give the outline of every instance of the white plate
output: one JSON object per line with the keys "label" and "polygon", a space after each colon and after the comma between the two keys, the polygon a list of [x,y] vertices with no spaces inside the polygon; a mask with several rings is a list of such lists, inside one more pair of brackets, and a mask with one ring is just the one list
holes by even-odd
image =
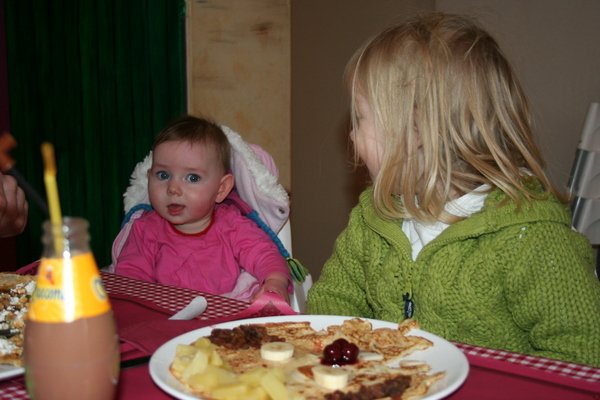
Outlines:
{"label": "white plate", "polygon": [[[151,358],[149,365],[150,374],[155,383],[166,392],[178,399],[185,400],[195,400],[199,398],[191,394],[169,373],[169,367],[175,355],[175,350],[178,344],[189,344],[200,337],[209,335],[214,328],[230,329],[243,324],[256,324],[272,322],[309,321],[314,329],[319,330],[323,329],[330,325],[339,325],[351,317],[316,315],[296,315],[258,318],[234,321],[198,329],[184,334],[170,340],[157,349]],[[421,400],[431,400],[440,399],[455,391],[464,381],[468,375],[469,367],[468,361],[463,352],[449,342],[440,337],[422,330],[416,329],[409,334],[420,336],[432,341],[434,345],[427,350],[414,352],[408,358],[427,362],[432,367],[431,372],[445,371],[445,377],[431,386],[428,394]],[[397,324],[389,322],[362,318],[371,322],[374,329],[385,327],[396,328]]]}
{"label": "white plate", "polygon": [[7,365],[0,365],[0,380],[8,379],[9,378],[20,375],[24,373],[24,368]]}

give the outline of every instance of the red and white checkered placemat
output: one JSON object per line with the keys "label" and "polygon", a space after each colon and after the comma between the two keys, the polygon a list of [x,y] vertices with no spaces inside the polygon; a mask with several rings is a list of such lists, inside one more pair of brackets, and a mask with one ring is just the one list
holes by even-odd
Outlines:
{"label": "red and white checkered placemat", "polygon": [[7,385],[2,385],[0,388],[0,399],[5,400],[28,400],[29,398],[21,378],[17,378],[17,379],[9,381]]}
{"label": "red and white checkered placemat", "polygon": [[496,360],[528,367],[543,371],[557,374],[571,378],[581,380],[592,383],[596,383],[600,385],[600,369],[588,366],[566,362],[554,359],[533,356],[480,347],[459,343],[453,343],[458,347],[466,354],[479,357]]}
{"label": "red and white checkered placemat", "polygon": [[101,275],[104,286],[109,295],[114,294],[129,295],[144,300],[149,301],[161,307],[174,313],[187,306],[190,301],[200,295],[206,298],[208,305],[206,310],[199,318],[205,320],[225,317],[239,312],[249,307],[249,303],[229,298],[218,296],[196,291],[189,289],[146,282],[102,271]]}

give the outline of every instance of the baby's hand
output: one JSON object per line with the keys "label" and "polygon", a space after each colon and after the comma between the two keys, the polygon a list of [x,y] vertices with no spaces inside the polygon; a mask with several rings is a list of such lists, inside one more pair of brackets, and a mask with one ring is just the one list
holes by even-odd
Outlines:
{"label": "baby's hand", "polygon": [[265,280],[263,284],[259,290],[254,296],[252,300],[254,301],[258,298],[265,293],[274,293],[282,297],[289,305],[290,299],[289,301],[288,288],[288,283],[287,279],[283,279],[279,277],[270,277]]}

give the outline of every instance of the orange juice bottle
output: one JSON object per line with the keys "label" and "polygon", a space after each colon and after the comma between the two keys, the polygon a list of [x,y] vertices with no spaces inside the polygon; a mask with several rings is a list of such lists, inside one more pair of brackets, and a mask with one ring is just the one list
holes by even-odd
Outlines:
{"label": "orange juice bottle", "polygon": [[43,238],[44,248],[38,271],[35,290],[32,296],[26,320],[24,335],[24,360],[27,391],[32,400],[74,399],[105,400],[114,398],[119,372],[119,343],[112,311],[93,255],[89,247],[88,223],[85,219],[65,217],[60,227],[45,221]]}

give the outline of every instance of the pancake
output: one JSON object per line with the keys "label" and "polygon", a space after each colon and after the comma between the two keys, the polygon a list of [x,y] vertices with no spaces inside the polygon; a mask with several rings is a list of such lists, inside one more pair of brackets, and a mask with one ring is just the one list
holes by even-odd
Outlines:
{"label": "pancake", "polygon": [[[321,399],[334,400],[395,398],[400,399],[414,399],[426,394],[431,384],[443,377],[445,373],[430,374],[430,366],[423,362],[406,360],[405,357],[413,352],[431,347],[434,343],[424,338],[405,334],[419,325],[411,320],[401,323],[397,329],[383,328],[374,329],[369,321],[354,318],[318,331],[314,330],[308,322],[283,322],[245,325],[231,329],[214,329],[210,336],[201,338],[189,345],[179,345],[176,356],[170,368],[171,372],[189,391],[206,399],[221,399],[238,398],[267,400],[272,399],[312,400]],[[358,360],[331,368],[322,365],[324,348],[338,339],[342,339],[359,347]],[[293,344],[293,356],[282,361],[273,361],[260,352],[263,345],[271,342]],[[332,375],[343,375],[343,384],[336,383],[337,377]],[[197,351],[205,354],[199,356]]]}
{"label": "pancake", "polygon": [[22,356],[24,340],[23,333],[25,325],[25,318],[28,308],[31,295],[35,287],[35,277],[30,275],[21,275],[9,273],[0,273],[0,364],[6,364],[19,367],[23,365]]}

